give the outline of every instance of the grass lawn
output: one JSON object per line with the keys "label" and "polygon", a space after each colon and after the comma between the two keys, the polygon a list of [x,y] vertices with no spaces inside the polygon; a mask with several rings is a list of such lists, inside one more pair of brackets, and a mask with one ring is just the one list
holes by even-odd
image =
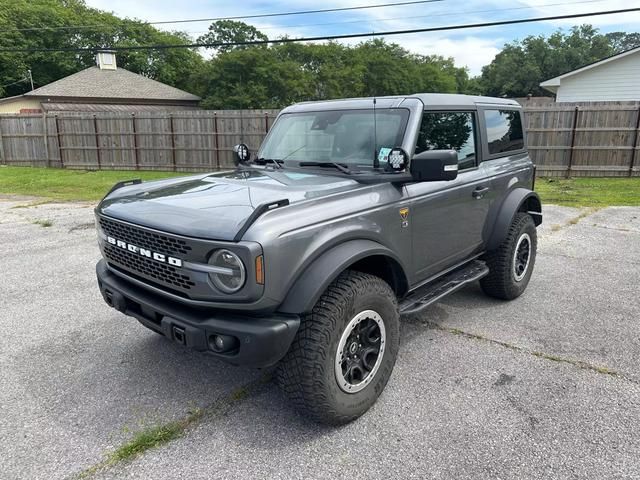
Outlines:
{"label": "grass lawn", "polygon": [[[131,171],[91,171],[20,167],[0,167],[0,194],[16,194],[43,197],[47,199],[69,201],[74,200],[95,201],[100,200],[113,185],[119,181],[137,178],[149,180],[185,175],[179,172]],[[594,178],[585,177],[573,179],[537,178],[535,188],[544,203],[581,207],[617,205],[640,206],[640,177],[630,178]]]}
{"label": "grass lawn", "polygon": [[624,178],[603,178],[584,177],[571,179],[549,178],[538,178],[534,187],[540,196],[543,203],[579,207],[629,206],[640,206],[640,177]]}
{"label": "grass lawn", "polygon": [[54,200],[70,201],[74,200],[95,201],[100,200],[113,185],[120,181],[138,178],[145,180],[161,179],[174,176],[185,175],[185,173],[177,172],[135,171],[92,171],[45,168],[19,167],[8,167],[2,166],[0,170],[0,194],[15,194],[33,196],[38,196]]}

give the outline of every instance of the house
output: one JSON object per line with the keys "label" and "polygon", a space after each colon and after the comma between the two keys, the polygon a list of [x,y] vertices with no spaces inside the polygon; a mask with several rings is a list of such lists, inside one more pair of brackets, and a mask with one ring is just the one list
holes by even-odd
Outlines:
{"label": "house", "polygon": [[96,65],[19,96],[0,99],[0,113],[34,113],[89,112],[120,112],[124,113],[177,111],[198,109],[200,97],[124,69],[117,67],[115,54],[110,51],[101,51],[96,54]]}
{"label": "house", "polygon": [[540,86],[555,94],[557,102],[589,102],[612,101],[640,101],[640,46],[590,64],[542,82]]}

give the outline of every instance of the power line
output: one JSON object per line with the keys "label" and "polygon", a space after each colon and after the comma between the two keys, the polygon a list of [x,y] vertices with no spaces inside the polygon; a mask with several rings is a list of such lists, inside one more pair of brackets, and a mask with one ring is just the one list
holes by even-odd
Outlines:
{"label": "power line", "polygon": [[22,79],[5,85],[1,86],[0,87],[1,88],[3,89],[8,87],[14,85],[28,81],[28,78],[26,77]]}
{"label": "power line", "polygon": [[[296,11],[248,15],[244,16],[234,16],[210,18],[189,19],[148,22],[141,22],[150,25],[208,22],[226,20],[252,19],[261,18],[311,14],[335,12],[359,10],[401,6],[430,3],[442,2],[446,0],[415,0],[395,3],[356,6],[314,10]],[[77,29],[95,28],[99,25],[70,25],[72,26],[48,27],[30,27],[6,30],[0,33],[8,32],[27,31],[54,30]]]}
{"label": "power line", "polygon": [[[463,11],[446,13],[435,13],[427,15],[411,16],[412,20],[416,19],[427,18],[455,16],[482,13],[489,13],[510,11],[530,9],[546,7],[574,5],[592,3],[601,3],[607,0],[582,0],[578,1],[544,4],[538,4],[534,6],[525,6],[496,9]],[[380,22],[400,20],[406,20],[406,16],[402,17],[382,18],[369,19],[365,18],[354,20],[335,22],[305,24],[289,25],[280,25],[265,27],[259,27],[259,31],[289,28],[311,27],[318,26],[332,26],[348,24],[353,24],[367,22]],[[185,33],[192,34],[197,34],[206,33],[210,30],[199,30],[197,31],[185,31]]]}
{"label": "power line", "polygon": [[440,27],[433,27],[377,32],[342,34],[326,36],[256,40],[237,42],[200,43],[170,45],[166,44],[158,45],[137,46],[83,47],[51,48],[0,48],[0,52],[18,52],[22,53],[35,52],[92,52],[96,50],[105,49],[117,51],[140,50],[157,50],[179,48],[208,48],[275,44],[356,38],[400,35],[407,34],[435,32],[499,26],[578,18],[636,12],[640,11],[640,7],[634,8],[573,14],[530,18],[448,26]]}

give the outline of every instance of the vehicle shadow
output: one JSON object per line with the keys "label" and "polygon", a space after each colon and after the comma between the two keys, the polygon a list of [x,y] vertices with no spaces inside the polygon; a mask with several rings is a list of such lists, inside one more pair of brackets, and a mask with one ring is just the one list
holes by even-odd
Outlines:
{"label": "vehicle shadow", "polygon": [[[33,346],[32,361],[24,375],[26,393],[37,392],[38,402],[60,428],[90,437],[97,442],[120,442],[130,438],[132,431],[186,417],[194,408],[207,408],[264,377],[265,370],[232,366],[204,353],[194,352],[146,329],[134,321],[106,308],[101,308],[96,311],[95,329],[85,328],[63,332],[52,343]],[[275,418],[265,428],[282,430],[282,422],[288,423],[289,439],[299,436],[313,438],[334,432],[335,428],[323,427],[301,417],[272,382],[231,408],[234,412],[239,408],[244,409],[244,416],[253,419],[246,424],[251,425],[256,421],[264,422],[265,411]],[[444,305],[465,306],[468,302],[489,307],[495,303],[483,295],[479,288],[470,287],[438,304],[432,305],[417,315],[402,317],[400,351],[412,341],[429,334],[430,322],[444,322],[450,316]],[[256,409],[256,401],[265,404]]]}

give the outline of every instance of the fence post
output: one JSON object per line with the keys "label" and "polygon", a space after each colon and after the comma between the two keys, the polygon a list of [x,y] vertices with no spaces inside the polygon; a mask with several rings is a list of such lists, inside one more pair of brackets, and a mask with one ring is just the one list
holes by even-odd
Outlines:
{"label": "fence post", "polygon": [[175,148],[174,127],[174,122],[173,115],[169,113],[170,125],[171,145],[173,170],[175,171],[177,170],[176,159]]}
{"label": "fence post", "polygon": [[265,127],[265,135],[267,134],[269,130],[268,117],[268,112],[266,112],[264,113]]}
{"label": "fence post", "polygon": [[93,122],[95,135],[95,139],[97,156],[97,162],[98,170],[102,169],[101,168],[101,157],[100,146],[98,128],[97,116],[93,114]]}
{"label": "fence post", "polygon": [[1,125],[2,121],[2,119],[0,116],[0,164],[3,164],[8,165],[8,163],[4,149],[3,137]]}
{"label": "fence post", "polygon": [[576,106],[575,108],[572,127],[571,140],[569,155],[566,178],[571,178],[571,173],[573,158],[575,142],[575,138],[577,125],[578,114],[579,110],[579,106]]}
{"label": "fence post", "polygon": [[46,112],[43,112],[42,118],[43,124],[43,133],[44,149],[46,161],[46,166],[50,168],[50,161],[48,141],[48,118]]}
{"label": "fence post", "polygon": [[62,169],[63,168],[65,168],[63,156],[62,137],[61,131],[60,130],[59,119],[58,115],[55,115],[55,119],[56,131],[58,143],[59,156]]}
{"label": "fence post", "polygon": [[136,170],[139,170],[139,165],[138,146],[138,142],[136,126],[136,120],[135,113],[132,113],[132,130],[133,136],[134,152],[135,166]]}
{"label": "fence post", "polygon": [[640,105],[638,108],[635,129],[633,137],[632,149],[630,165],[629,170],[629,177],[633,176],[633,172],[636,158],[639,146],[638,145],[638,141],[640,130]]}
{"label": "fence post", "polygon": [[220,163],[219,140],[218,123],[217,118],[217,112],[214,112],[213,121],[214,119],[214,138],[216,166],[216,169],[220,170]]}

